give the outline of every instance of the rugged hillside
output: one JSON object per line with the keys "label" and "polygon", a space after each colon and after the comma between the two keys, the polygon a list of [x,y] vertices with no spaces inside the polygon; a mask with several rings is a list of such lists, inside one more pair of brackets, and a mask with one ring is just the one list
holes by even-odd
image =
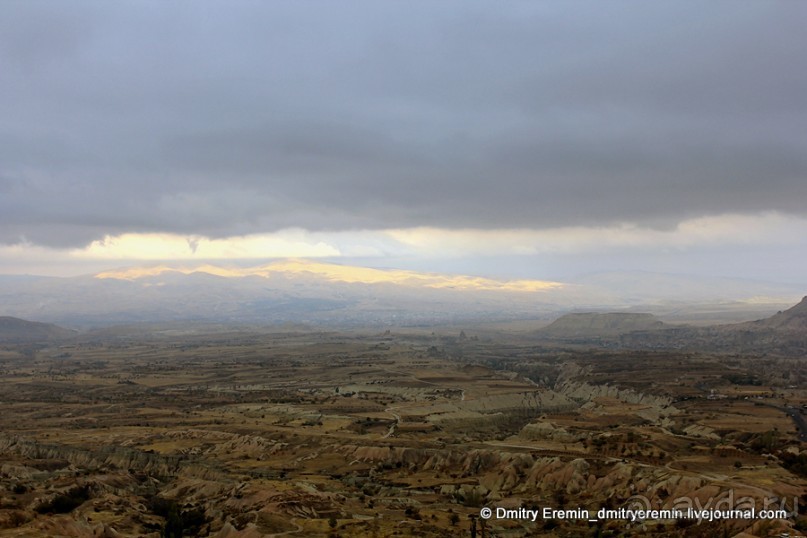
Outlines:
{"label": "rugged hillside", "polygon": [[38,342],[59,340],[71,337],[74,333],[73,331],[51,324],[29,321],[13,317],[0,316],[0,343],[17,343]]}
{"label": "rugged hillside", "polygon": [[738,328],[751,330],[760,329],[771,329],[787,331],[796,331],[807,332],[807,296],[805,296],[800,303],[787,310],[778,313],[771,317],[753,322],[740,325]]}
{"label": "rugged hillside", "polygon": [[807,297],[791,308],[764,319],[748,322],[700,328],[677,327],[658,330],[636,331],[621,335],[619,341],[622,346],[633,348],[649,348],[694,349],[703,351],[760,353],[791,356],[803,356],[807,351]]}
{"label": "rugged hillside", "polygon": [[642,313],[575,313],[564,315],[540,331],[539,335],[554,338],[592,338],[618,335],[640,330],[653,330],[665,328],[667,326],[652,314]]}

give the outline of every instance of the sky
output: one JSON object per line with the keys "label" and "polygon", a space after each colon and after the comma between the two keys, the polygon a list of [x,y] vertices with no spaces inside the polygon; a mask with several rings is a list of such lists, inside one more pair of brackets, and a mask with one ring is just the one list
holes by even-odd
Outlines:
{"label": "sky", "polygon": [[4,0],[0,12],[0,273],[71,274],[157,261],[210,260],[245,264],[278,257],[308,257],[341,262],[504,277],[562,279],[599,271],[653,271],[807,283],[807,32],[807,3],[784,1],[471,1],[138,2]]}

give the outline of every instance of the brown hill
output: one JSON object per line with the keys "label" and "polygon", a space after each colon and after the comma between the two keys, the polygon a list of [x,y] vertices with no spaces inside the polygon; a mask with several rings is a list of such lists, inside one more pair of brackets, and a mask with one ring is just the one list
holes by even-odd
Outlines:
{"label": "brown hill", "polygon": [[0,342],[5,343],[42,342],[60,340],[71,337],[75,332],[52,324],[29,321],[13,317],[5,316],[0,316]]}
{"label": "brown hill", "polygon": [[664,323],[657,319],[654,315],[646,313],[575,313],[562,316],[539,332],[539,335],[554,338],[584,338],[616,336],[634,331],[642,331],[662,329],[666,327]]}

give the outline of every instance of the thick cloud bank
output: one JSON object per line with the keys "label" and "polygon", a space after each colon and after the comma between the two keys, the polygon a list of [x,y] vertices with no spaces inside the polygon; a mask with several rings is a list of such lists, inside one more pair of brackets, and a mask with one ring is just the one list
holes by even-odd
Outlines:
{"label": "thick cloud bank", "polygon": [[805,66],[807,4],[794,2],[675,2],[135,2],[2,2],[0,15],[0,242],[78,248],[105,236],[132,233],[195,234],[215,238],[270,232],[291,227],[315,231],[404,229],[418,227],[453,229],[526,229],[633,224],[670,230],[683,220],[720,214],[805,213],[807,194],[807,70]]}

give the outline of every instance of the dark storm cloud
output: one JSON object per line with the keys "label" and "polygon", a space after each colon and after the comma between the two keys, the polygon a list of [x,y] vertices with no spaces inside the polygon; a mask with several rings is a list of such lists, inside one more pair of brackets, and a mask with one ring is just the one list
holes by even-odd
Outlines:
{"label": "dark storm cloud", "polygon": [[320,230],[420,226],[463,227],[538,227],[636,222],[664,226],[696,215],[774,210],[804,214],[807,197],[807,39],[802,27],[807,5],[794,2],[274,2],[6,2],[0,7],[0,244],[26,240],[47,245],[80,245],[108,233],[161,231],[223,236],[269,231],[291,226]]}

